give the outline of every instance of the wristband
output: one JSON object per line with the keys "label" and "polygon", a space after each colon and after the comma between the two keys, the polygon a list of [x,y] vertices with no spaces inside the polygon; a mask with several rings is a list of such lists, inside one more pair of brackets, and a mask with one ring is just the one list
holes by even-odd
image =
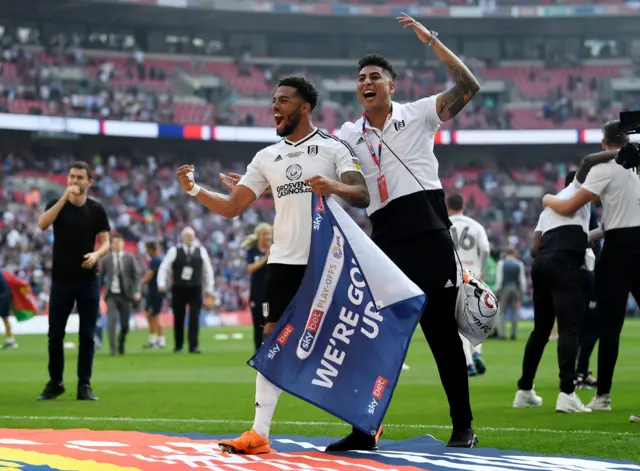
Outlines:
{"label": "wristband", "polygon": [[194,182],[192,189],[187,191],[188,194],[192,196],[194,196],[198,194],[200,192],[201,188],[200,186],[195,183]]}

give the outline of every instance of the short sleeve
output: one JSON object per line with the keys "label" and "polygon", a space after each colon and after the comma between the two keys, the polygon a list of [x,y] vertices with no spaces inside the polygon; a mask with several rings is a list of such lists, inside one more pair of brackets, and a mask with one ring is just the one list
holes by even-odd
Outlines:
{"label": "short sleeve", "polygon": [[490,246],[487,234],[483,227],[480,227],[479,234],[479,246],[482,251],[489,252],[490,250]]}
{"label": "short sleeve", "polygon": [[612,179],[611,168],[612,170],[611,164],[600,164],[591,168],[582,187],[583,188],[596,195],[601,196]]}
{"label": "short sleeve", "polygon": [[246,263],[249,264],[253,263],[255,262],[256,250],[255,248],[250,248],[247,252]]}
{"label": "short sleeve", "polygon": [[154,257],[151,261],[150,266],[150,270],[156,272],[158,271],[161,264],[161,259],[158,257]]}
{"label": "short sleeve", "polygon": [[238,185],[242,185],[247,187],[253,191],[257,199],[262,194],[269,185],[265,177],[260,168],[258,161],[260,154],[259,152],[248,165],[247,170],[245,174],[238,183]]}
{"label": "short sleeve", "polygon": [[540,215],[536,226],[534,230],[534,232],[544,232],[543,229],[543,219],[545,214],[546,208]]}
{"label": "short sleeve", "polygon": [[345,140],[338,140],[338,141],[334,155],[334,163],[336,174],[340,177],[347,172],[354,172],[363,173],[359,163],[359,160],[350,145]]}
{"label": "short sleeve", "polygon": [[424,118],[428,127],[428,128],[434,132],[438,130],[443,123],[439,116],[436,108],[436,104],[438,95],[433,95],[410,103],[405,106],[405,111],[408,111],[411,118],[417,119]]}
{"label": "short sleeve", "polygon": [[94,230],[96,235],[102,232],[106,232],[110,231],[110,226],[108,218],[105,209],[99,202],[96,206],[96,219],[95,221],[96,225]]}

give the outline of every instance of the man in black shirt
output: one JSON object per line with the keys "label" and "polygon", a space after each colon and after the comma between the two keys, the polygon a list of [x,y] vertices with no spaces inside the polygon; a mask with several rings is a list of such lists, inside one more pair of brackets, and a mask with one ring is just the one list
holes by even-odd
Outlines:
{"label": "man in black shirt", "polygon": [[[94,331],[99,313],[100,290],[97,273],[97,262],[110,250],[109,223],[104,207],[94,199],[88,198],[87,193],[93,182],[93,175],[90,166],[84,162],[75,162],[68,172],[68,187],[60,199],[50,201],[37,223],[42,231],[53,225],[54,236],[53,251],[52,282],[49,306],[49,371],[50,379],[39,399],[44,400],[54,399],[65,392],[63,382],[64,360],[63,344],[67,322],[75,302],[79,316],[79,352],[77,372],[78,376],[77,400],[96,400],[90,385],[94,352]],[[100,242],[99,249],[95,249],[97,235]]]}

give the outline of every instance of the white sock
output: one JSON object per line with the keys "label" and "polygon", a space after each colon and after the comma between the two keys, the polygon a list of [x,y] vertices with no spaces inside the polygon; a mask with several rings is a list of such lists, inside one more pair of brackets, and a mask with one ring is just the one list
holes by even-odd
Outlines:
{"label": "white sock", "polygon": [[149,339],[149,343],[151,344],[155,344],[157,340],[157,335],[155,334],[150,334]]}
{"label": "white sock", "polygon": [[482,345],[483,345],[482,343],[474,347],[473,348],[473,352],[478,354],[481,355],[482,353]]}
{"label": "white sock", "polygon": [[459,334],[462,341],[463,349],[465,355],[467,367],[469,365],[473,365],[473,362],[471,354],[471,345],[469,341],[463,335]]}
{"label": "white sock", "polygon": [[256,396],[255,394],[256,406],[255,419],[253,427],[256,432],[262,437],[267,438],[269,434],[270,427],[279,396],[282,391],[271,383],[262,375],[258,373],[256,381]]}
{"label": "white sock", "polygon": [[15,341],[15,339],[12,335],[11,337],[7,337],[6,342],[7,343],[14,343]]}
{"label": "white sock", "polygon": [[158,338],[158,344],[163,347],[167,346],[166,345],[166,340],[164,336],[164,335],[156,337]]}

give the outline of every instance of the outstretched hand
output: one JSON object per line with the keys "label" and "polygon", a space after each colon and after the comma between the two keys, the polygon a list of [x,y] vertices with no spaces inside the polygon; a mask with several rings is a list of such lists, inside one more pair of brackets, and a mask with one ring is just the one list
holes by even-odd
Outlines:
{"label": "outstretched hand", "polygon": [[412,28],[420,40],[423,44],[428,44],[432,37],[431,31],[423,25],[410,16],[403,12],[399,17],[396,18],[401,25],[403,25],[403,28]]}

